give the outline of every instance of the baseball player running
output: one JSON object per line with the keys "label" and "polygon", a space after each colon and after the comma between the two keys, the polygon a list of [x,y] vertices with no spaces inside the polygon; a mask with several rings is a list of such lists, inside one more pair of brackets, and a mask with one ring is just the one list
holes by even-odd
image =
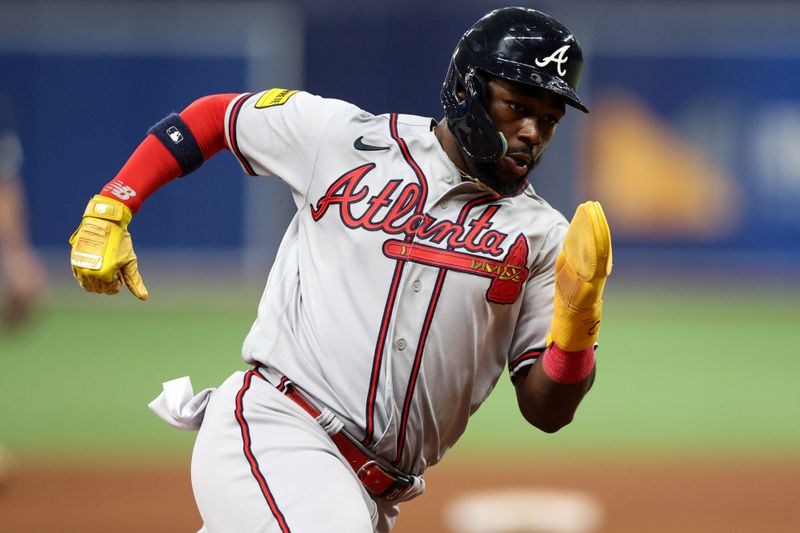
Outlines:
{"label": "baseball player running", "polygon": [[253,325],[243,344],[243,357],[253,368],[233,373],[219,388],[193,395],[187,379],[169,382],[152,407],[175,426],[199,429],[192,460],[192,484],[206,532],[385,532],[391,529],[402,502],[423,493],[425,468],[438,462],[464,431],[470,415],[482,404],[507,366],[524,419],[545,432],[554,432],[569,422],[594,378],[594,347],[600,327],[602,290],[611,268],[610,232],[598,202],[580,204],[570,223],[535,193],[526,177],[539,161],[568,106],[587,111],[576,93],[582,69],[582,51],[573,34],[556,19],[531,9],[507,8],[489,13],[464,34],[456,48],[441,92],[444,120],[395,113],[375,116],[346,102],[278,88],[258,93],[207,96],[156,124],[116,177],[90,200],[72,243],[71,265],[79,284],[90,292],[115,294],[125,285],[140,299],[147,298],[127,226],[147,196],[169,180],[189,173],[224,147],[234,153],[248,175],[279,177],[291,189],[297,210],[280,245]]}

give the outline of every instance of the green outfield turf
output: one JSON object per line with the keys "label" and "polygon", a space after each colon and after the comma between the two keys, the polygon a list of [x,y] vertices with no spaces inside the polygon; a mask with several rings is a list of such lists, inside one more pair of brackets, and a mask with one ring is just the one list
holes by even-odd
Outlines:
{"label": "green outfield turf", "polygon": [[[768,293],[725,287],[682,289],[613,284],[607,294],[597,382],[572,425],[552,436],[530,429],[517,412],[509,380],[504,375],[490,399],[474,417],[466,435],[456,447],[455,454],[505,451],[539,453],[720,453],[747,456],[796,453],[800,448],[800,363],[794,341],[800,317],[796,291]],[[239,356],[240,344],[253,319],[261,289],[259,283],[230,292],[221,284],[203,282],[198,286],[151,281],[152,300],[142,304],[129,295],[107,297],[85,294],[75,286],[54,287],[35,323],[16,335],[0,334],[0,442],[20,456],[62,455],[112,456],[123,454],[138,457],[182,454],[190,449],[194,435],[166,427],[145,406],[160,390],[160,381],[191,374],[196,389],[215,385],[236,369],[245,367]]]}
{"label": "green outfield turf", "polygon": [[744,456],[779,454],[796,455],[800,449],[800,362],[794,340],[800,317],[797,291],[782,292],[772,289],[762,293],[732,285],[678,289],[667,287],[649,288],[643,285],[621,288],[611,283],[606,299],[605,318],[601,332],[597,381],[580,408],[573,423],[553,436],[530,431],[522,424],[514,424],[504,414],[514,402],[511,387],[503,380],[491,398],[474,417],[468,445],[489,450],[494,444],[489,441],[504,435],[510,446],[551,453],[561,450],[627,454],[696,453]]}

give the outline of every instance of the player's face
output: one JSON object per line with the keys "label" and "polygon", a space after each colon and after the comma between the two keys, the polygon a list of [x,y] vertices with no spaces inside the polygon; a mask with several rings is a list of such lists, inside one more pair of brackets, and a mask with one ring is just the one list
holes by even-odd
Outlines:
{"label": "player's face", "polygon": [[487,110],[496,127],[505,137],[508,143],[508,149],[505,156],[498,161],[489,165],[479,165],[478,171],[484,181],[499,193],[506,193],[516,191],[524,184],[528,174],[537,164],[554,134],[558,123],[565,113],[564,99],[549,91],[516,83],[501,79],[493,79],[488,83],[490,98]]}

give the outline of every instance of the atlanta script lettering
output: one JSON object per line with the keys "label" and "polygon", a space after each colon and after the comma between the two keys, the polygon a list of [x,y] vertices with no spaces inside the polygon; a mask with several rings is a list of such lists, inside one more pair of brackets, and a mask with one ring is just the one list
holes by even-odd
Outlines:
{"label": "atlanta script lettering", "polygon": [[311,215],[315,221],[320,220],[331,207],[338,206],[342,221],[347,228],[382,232],[392,235],[404,234],[436,243],[444,243],[449,248],[500,256],[503,252],[501,246],[507,235],[492,229],[492,218],[500,206],[488,205],[478,217],[464,225],[444,219],[437,219],[421,212],[424,208],[421,187],[415,183],[407,183],[401,187],[402,180],[388,180],[377,194],[371,194],[369,187],[361,183],[366,174],[376,166],[372,162],[358,167],[344,174],[331,185],[324,196],[311,206]]}

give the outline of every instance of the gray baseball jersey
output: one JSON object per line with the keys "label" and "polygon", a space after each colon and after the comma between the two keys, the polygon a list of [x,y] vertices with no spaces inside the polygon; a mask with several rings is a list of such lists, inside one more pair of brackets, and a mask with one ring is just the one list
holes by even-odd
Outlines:
{"label": "gray baseball jersey", "polygon": [[360,441],[403,471],[417,475],[437,462],[463,432],[469,417],[487,397],[507,365],[511,373],[533,362],[543,350],[552,313],[554,263],[568,225],[563,216],[535,194],[530,184],[515,195],[499,197],[478,183],[463,180],[435,137],[430,118],[398,114],[372,115],[348,103],[294,91],[276,89],[238,97],[229,106],[225,126],[228,145],[250,175],[277,176],[290,187],[297,209],[279,249],[253,324],[242,348],[245,361],[264,364],[284,374],[317,403],[331,409]]}

